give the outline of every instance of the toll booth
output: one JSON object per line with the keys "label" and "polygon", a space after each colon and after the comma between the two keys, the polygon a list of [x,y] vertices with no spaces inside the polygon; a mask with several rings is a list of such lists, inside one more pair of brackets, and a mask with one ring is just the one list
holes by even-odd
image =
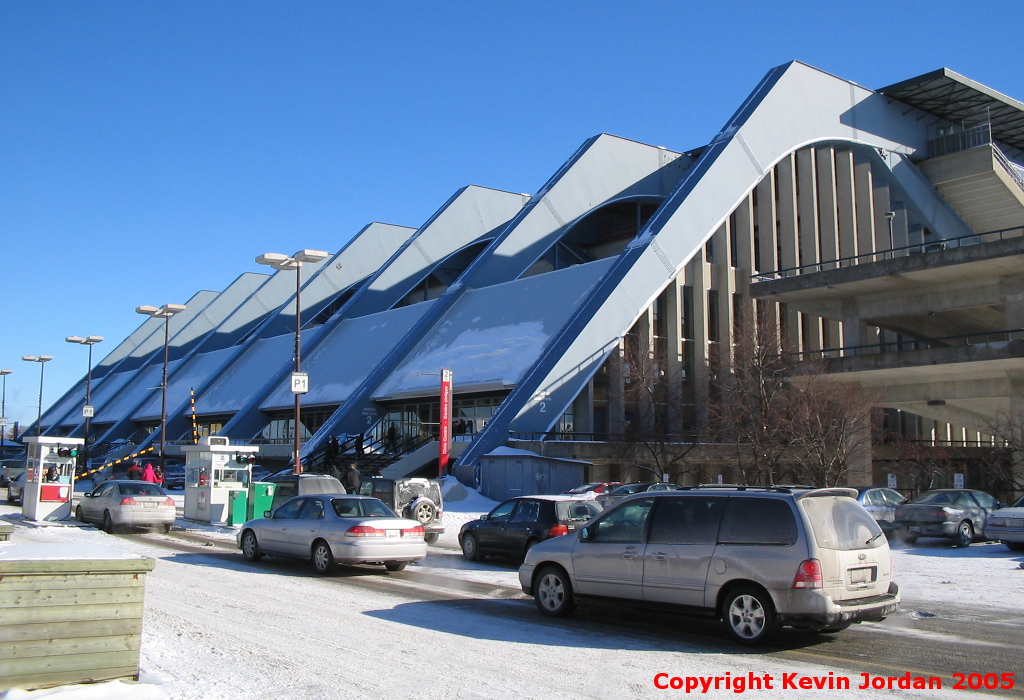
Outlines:
{"label": "toll booth", "polygon": [[26,478],[23,496],[23,517],[37,521],[54,521],[69,518],[72,512],[72,501],[78,452],[84,443],[82,439],[66,437],[27,437],[23,439],[27,446]]}
{"label": "toll booth", "polygon": [[201,437],[198,444],[182,446],[186,456],[185,473],[185,494],[184,515],[186,519],[210,523],[240,524],[239,517],[244,520],[246,512],[252,464],[259,447],[246,445],[231,445],[229,438],[221,436]]}

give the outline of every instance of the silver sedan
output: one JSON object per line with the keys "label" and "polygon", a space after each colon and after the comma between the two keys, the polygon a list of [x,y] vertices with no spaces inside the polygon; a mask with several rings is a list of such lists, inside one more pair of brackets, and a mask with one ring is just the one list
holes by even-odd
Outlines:
{"label": "silver sedan", "polygon": [[174,501],[161,489],[153,483],[132,480],[130,481],[108,481],[95,488],[92,492],[84,494],[75,512],[76,519],[83,523],[90,522],[101,523],[104,530],[111,533],[122,527],[156,527],[165,532],[169,531],[176,518],[176,507]]}
{"label": "silver sedan", "polygon": [[320,494],[295,497],[279,506],[269,518],[255,519],[244,524],[237,537],[238,545],[246,559],[257,562],[263,555],[285,556],[310,559],[316,571],[321,574],[331,573],[338,564],[383,564],[388,571],[402,571],[408,563],[417,561],[426,556],[427,547],[423,525],[417,521],[398,517],[380,499],[356,495]]}

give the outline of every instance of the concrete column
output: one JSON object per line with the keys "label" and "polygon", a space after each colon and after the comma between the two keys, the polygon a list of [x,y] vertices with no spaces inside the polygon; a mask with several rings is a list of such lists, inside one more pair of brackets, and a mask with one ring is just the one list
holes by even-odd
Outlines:
{"label": "concrete column", "polygon": [[756,187],[757,199],[758,254],[757,267],[758,271],[763,272],[778,270],[780,266],[777,259],[776,208],[774,170],[768,173]]}
{"label": "concrete column", "polygon": [[867,325],[860,320],[860,313],[856,299],[852,298],[846,298],[842,300],[841,306],[844,346],[857,346],[867,344]]}
{"label": "concrete column", "polygon": [[778,193],[777,209],[778,221],[778,234],[780,254],[779,269],[787,269],[799,266],[799,244],[797,226],[797,204],[795,170],[795,161],[793,155],[789,155],[781,160],[776,167],[776,178]]}
{"label": "concrete column", "polygon": [[798,311],[792,309],[786,304],[780,304],[780,316],[783,321],[784,329],[784,335],[782,341],[785,350],[789,352],[798,352],[803,349],[800,344],[800,315]]}
{"label": "concrete column", "polygon": [[[710,287],[718,293],[717,319],[719,334],[719,352],[724,357],[731,358],[732,350],[734,322],[733,313],[733,295],[736,291],[736,282],[733,271],[728,259],[728,231],[724,225],[713,236],[713,243],[715,259],[712,268],[712,275]],[[748,280],[747,286],[749,290],[749,279],[745,274],[741,274],[739,278]]]}
{"label": "concrete column", "polygon": [[[835,176],[835,151],[831,148],[819,148],[816,155],[820,248],[822,261],[831,261],[839,258],[839,250],[836,200],[837,200]],[[826,266],[826,269],[831,269],[835,266]]]}
{"label": "concrete column", "polygon": [[1024,276],[1019,273],[1002,276],[999,279],[999,295],[1004,300],[1005,310],[1005,321],[1007,330],[1015,330],[1024,328]]}
{"label": "concrete column", "polygon": [[[881,249],[876,241],[875,212],[873,177],[870,161],[866,162],[855,163],[854,169],[855,189],[857,241],[859,255],[872,252]],[[860,262],[871,262],[869,258]]]}
{"label": "concrete column", "polygon": [[[667,315],[665,324],[668,336],[666,340],[667,355],[666,360],[666,372],[671,388],[669,395],[670,401],[682,402],[683,361],[682,352],[682,291],[680,285],[681,280],[677,278],[669,284],[664,293],[666,297],[665,311]],[[671,408],[669,412],[670,422],[669,430],[673,433],[681,433],[683,429],[681,406],[676,406]]]}
{"label": "concrete column", "polygon": [[891,211],[891,205],[889,189],[885,181],[874,180],[873,185],[872,196],[874,207],[873,221],[876,232],[876,250],[885,251],[894,247],[889,238],[888,222],[885,213]]}
{"label": "concrete column", "polygon": [[798,193],[797,198],[799,217],[799,234],[801,265],[809,265],[820,261],[819,248],[817,200],[815,182],[815,152],[813,148],[807,148],[796,152]]}
{"label": "concrete column", "polygon": [[839,238],[839,257],[844,258],[858,255],[857,224],[857,213],[854,184],[854,159],[852,151],[844,150],[835,153],[837,206]]}
{"label": "concrete column", "polygon": [[812,352],[822,349],[822,340],[821,317],[800,312],[801,324],[802,347],[804,352]]}
{"label": "concrete column", "polygon": [[709,381],[709,353],[707,295],[710,279],[710,268],[704,261],[703,252],[696,254],[687,267],[687,278],[693,290],[692,297],[693,317],[690,321],[693,338],[692,344],[694,375],[693,382],[696,413],[695,419],[699,428],[707,425],[707,410],[704,398],[708,395]]}

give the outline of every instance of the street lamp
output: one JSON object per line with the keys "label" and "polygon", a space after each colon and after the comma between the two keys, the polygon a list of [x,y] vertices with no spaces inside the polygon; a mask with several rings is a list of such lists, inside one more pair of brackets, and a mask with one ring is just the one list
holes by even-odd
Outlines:
{"label": "street lamp", "polygon": [[162,391],[162,401],[160,431],[160,469],[164,472],[165,463],[167,387],[167,373],[169,346],[169,320],[172,316],[185,310],[185,305],[173,304],[166,304],[162,307],[140,306],[135,309],[137,313],[157,318],[163,318],[165,322],[165,330],[163,362],[162,381],[161,385]]}
{"label": "street lamp", "polygon": [[90,421],[94,412],[94,408],[91,404],[91,378],[92,356],[92,346],[104,340],[103,337],[94,335],[83,338],[76,336],[70,336],[66,338],[66,342],[87,345],[88,349],[87,382],[86,386],[85,403],[83,407],[82,414],[85,420],[84,433],[84,441],[82,453],[83,462],[79,465],[88,468],[89,439],[90,435]]}
{"label": "street lamp", "polygon": [[265,253],[255,259],[256,263],[270,266],[279,271],[296,270],[296,308],[295,347],[294,352],[295,364],[291,385],[295,398],[294,435],[294,462],[293,471],[296,475],[301,473],[300,395],[308,391],[308,376],[301,374],[301,268],[303,263],[317,263],[329,257],[329,252],[305,249],[299,251],[290,257],[279,253]]}
{"label": "street lamp", "polygon": [[40,363],[40,386],[37,413],[36,436],[41,436],[41,409],[43,397],[44,364],[54,358],[51,356],[42,355],[40,356],[22,356],[23,361],[35,362]]}
{"label": "street lamp", "polygon": [[0,398],[0,448],[2,448],[4,444],[7,422],[5,406],[6,402],[6,376],[12,373],[12,370],[8,369],[0,369],[0,377],[2,377],[2,398]]}

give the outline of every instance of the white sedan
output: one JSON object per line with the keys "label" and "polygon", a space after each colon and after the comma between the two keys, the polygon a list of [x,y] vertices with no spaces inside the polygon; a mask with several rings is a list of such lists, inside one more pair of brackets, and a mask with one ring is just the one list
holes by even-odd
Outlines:
{"label": "white sedan", "polygon": [[410,563],[426,557],[427,547],[423,525],[417,521],[398,517],[380,499],[357,495],[320,494],[298,496],[287,501],[277,508],[270,517],[253,520],[244,524],[237,537],[238,545],[246,559],[257,562],[263,555],[285,556],[309,559],[319,574],[331,573],[338,564],[383,564],[388,571],[401,571]]}
{"label": "white sedan", "polygon": [[105,482],[89,493],[84,494],[75,512],[76,519],[83,523],[90,522],[101,523],[104,530],[111,532],[120,527],[156,527],[165,532],[169,531],[176,517],[176,509],[174,501],[161,489],[153,483],[142,481],[112,481]]}

